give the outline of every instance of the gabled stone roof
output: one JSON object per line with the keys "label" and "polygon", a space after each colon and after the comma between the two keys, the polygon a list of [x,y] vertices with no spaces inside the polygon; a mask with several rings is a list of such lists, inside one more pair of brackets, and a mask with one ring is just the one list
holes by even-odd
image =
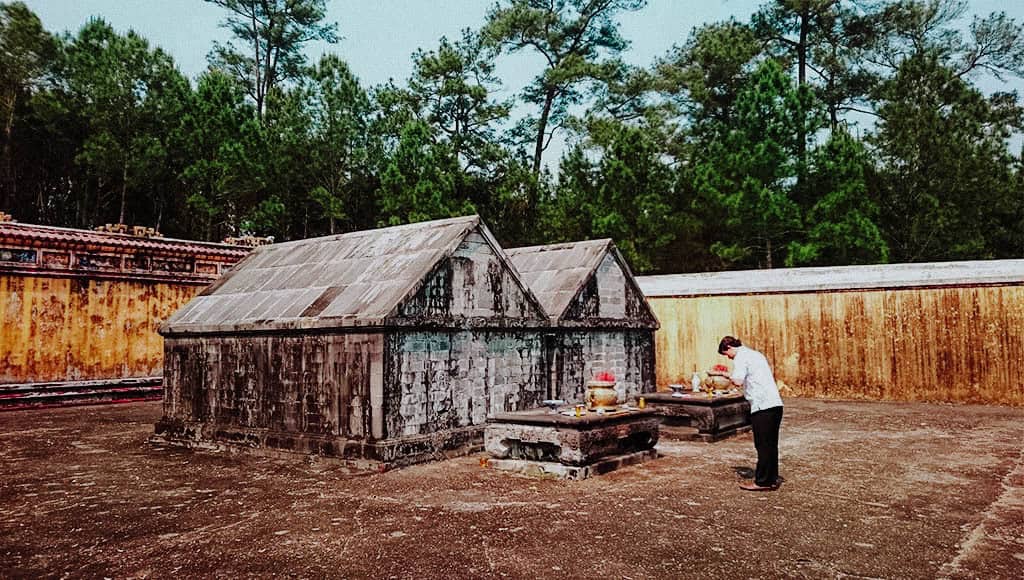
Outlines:
{"label": "gabled stone roof", "polygon": [[612,240],[608,239],[594,240],[508,249],[506,252],[517,270],[552,319],[556,320],[562,316],[571,302],[579,293],[609,250]]}
{"label": "gabled stone roof", "polygon": [[[450,256],[470,232],[479,231],[508,268],[507,258],[478,216],[467,216],[275,244],[259,247],[223,277],[171,317],[160,329],[163,334],[266,331],[386,325],[400,304],[419,289],[428,275],[440,261]],[[518,281],[539,313],[542,309],[523,283]]]}
{"label": "gabled stone roof", "polygon": [[[631,321],[623,326],[651,328],[658,328],[656,318],[650,310],[626,262],[619,253],[611,239],[594,240],[518,248],[506,250],[516,269],[541,303],[553,322],[565,325],[572,314],[574,301],[578,302],[588,284],[593,285],[599,269],[606,260],[613,260],[621,271],[624,285],[620,292],[634,294],[636,311],[632,313],[623,305],[623,313],[618,318],[623,321]],[[589,322],[609,322],[607,314],[598,312]],[[587,326],[588,321],[578,320],[574,325]]]}

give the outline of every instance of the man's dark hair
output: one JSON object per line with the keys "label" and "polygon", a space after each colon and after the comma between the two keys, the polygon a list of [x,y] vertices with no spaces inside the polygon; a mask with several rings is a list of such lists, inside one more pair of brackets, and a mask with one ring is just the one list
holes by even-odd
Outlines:
{"label": "man's dark hair", "polygon": [[718,353],[723,355],[729,348],[738,347],[742,346],[742,342],[738,339],[734,337],[730,336],[726,336],[719,342]]}

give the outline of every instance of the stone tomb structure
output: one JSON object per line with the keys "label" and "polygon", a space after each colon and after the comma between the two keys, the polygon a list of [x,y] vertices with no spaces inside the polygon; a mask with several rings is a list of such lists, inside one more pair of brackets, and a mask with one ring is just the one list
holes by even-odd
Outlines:
{"label": "stone tomb structure", "polygon": [[584,401],[587,381],[603,370],[614,374],[620,403],[632,400],[641,394],[655,392],[654,333],[660,327],[627,264],[610,239],[510,249],[508,253],[517,270],[540,301],[550,318],[550,327],[545,343],[551,398],[575,403]]}
{"label": "stone tomb structure", "polygon": [[714,442],[751,429],[750,416],[750,404],[742,394],[715,394],[711,396],[703,392],[698,393],[684,392],[679,395],[660,392],[644,395],[649,407],[662,418],[662,434],[668,438]]}
{"label": "stone tomb structure", "polygon": [[550,388],[541,348],[549,317],[481,220],[475,216],[420,223],[263,246],[174,315],[160,329],[165,338],[165,413],[156,427],[155,440],[193,446],[232,444],[255,448],[309,453],[392,464],[410,463],[478,449],[487,416],[539,407]]}
{"label": "stone tomb structure", "polygon": [[536,475],[552,475],[566,479],[583,479],[658,457],[656,447],[659,437],[659,419],[651,409],[634,409],[605,413],[588,413],[581,417],[540,409],[510,413],[497,414],[488,421],[485,437],[485,447],[491,458],[488,462],[490,467]]}

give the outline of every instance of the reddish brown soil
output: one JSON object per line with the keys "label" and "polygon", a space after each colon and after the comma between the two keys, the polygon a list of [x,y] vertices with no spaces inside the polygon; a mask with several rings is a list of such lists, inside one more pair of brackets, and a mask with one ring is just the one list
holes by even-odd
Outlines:
{"label": "reddish brown soil", "polygon": [[481,468],[477,456],[360,476],[335,463],[300,458],[292,460],[152,447],[146,440],[161,412],[158,403],[0,413],[0,577],[217,577],[536,578],[865,578],[1024,578],[1024,410],[992,407],[832,402],[789,399],[782,429],[782,472],[787,480],[779,491],[754,493],[738,490],[739,472],[751,466],[754,456],[750,434],[713,444],[662,441],[658,460],[581,482],[529,478]]}

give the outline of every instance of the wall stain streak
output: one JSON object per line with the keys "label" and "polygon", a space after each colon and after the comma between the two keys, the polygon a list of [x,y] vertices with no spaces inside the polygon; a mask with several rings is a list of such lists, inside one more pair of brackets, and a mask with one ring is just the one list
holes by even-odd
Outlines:
{"label": "wall stain streak", "polygon": [[164,420],[206,422],[221,428],[246,429],[265,429],[311,435],[361,438],[370,430],[366,415],[358,415],[351,422],[350,409],[355,408],[354,399],[368,400],[371,369],[371,355],[383,346],[382,336],[370,334],[320,336],[285,336],[177,338],[168,340],[165,375]]}
{"label": "wall stain streak", "polygon": [[156,332],[160,323],[202,289],[198,286],[143,282],[0,275],[0,384],[149,377],[162,374],[163,340]]}
{"label": "wall stain streak", "polygon": [[695,364],[702,370],[726,360],[716,354],[717,341],[729,333],[767,354],[777,377],[787,385],[786,395],[848,399],[998,404],[1024,406],[1024,386],[1015,367],[1024,359],[1024,286],[1006,285],[726,296],[649,299],[662,325],[656,335],[657,383],[664,390],[669,383],[685,383]]}

